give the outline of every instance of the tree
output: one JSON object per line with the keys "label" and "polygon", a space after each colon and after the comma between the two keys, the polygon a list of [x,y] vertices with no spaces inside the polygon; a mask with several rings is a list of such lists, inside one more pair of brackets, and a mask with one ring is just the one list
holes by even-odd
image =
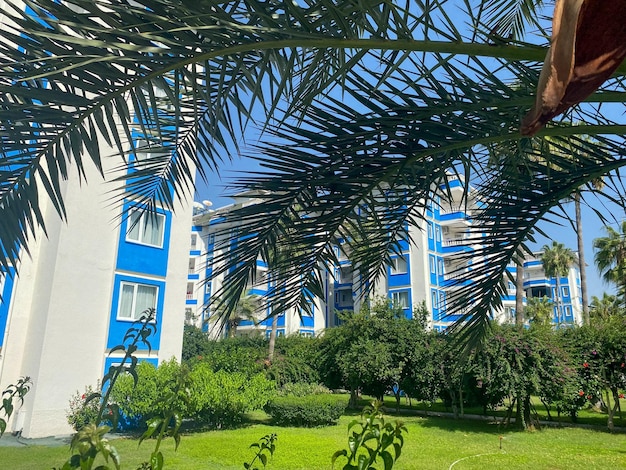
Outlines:
{"label": "tree", "polygon": [[556,293],[555,297],[557,312],[557,326],[561,326],[564,321],[564,315],[562,303],[560,279],[568,275],[571,266],[575,261],[575,256],[571,249],[567,248],[561,243],[553,241],[552,246],[544,245],[541,259],[545,273],[547,277],[556,279]]}
{"label": "tree", "polygon": [[532,297],[528,299],[525,311],[525,315],[531,322],[543,325],[550,325],[553,314],[553,303],[548,297],[544,296],[542,297]]}
{"label": "tree", "polygon": [[[619,68],[619,47],[601,71],[594,62],[612,43],[623,44],[620,26],[626,14],[622,3],[594,2],[590,8],[579,9],[584,2],[558,2],[576,21],[556,36],[547,58],[546,72],[565,73],[566,80],[549,80],[537,67],[546,57],[546,47],[536,46],[547,34],[542,2],[485,0],[478,5],[464,1],[409,3],[366,1],[257,2],[212,0],[172,4],[165,0],[58,1],[34,0],[25,11],[20,0],[6,0],[0,42],[1,177],[0,182],[0,266],[14,265],[45,220],[39,199],[45,192],[59,216],[66,217],[62,181],[70,177],[70,165],[82,179],[89,162],[121,186],[118,200],[142,207],[160,204],[171,209],[177,196],[189,194],[196,166],[202,176],[230,152],[236,152],[244,132],[258,122],[263,133],[253,153],[266,170],[243,180],[234,187],[269,192],[265,203],[228,214],[250,237],[213,275],[227,275],[226,294],[237,300],[258,260],[279,239],[286,220],[309,249],[291,260],[300,269],[300,282],[290,284],[286,296],[292,303],[306,302],[297,291],[321,294],[323,283],[317,270],[332,258],[332,241],[348,232],[362,231],[372,235],[370,245],[361,249],[354,263],[364,268],[363,286],[373,285],[388,255],[388,235],[421,222],[415,209],[447,195],[440,185],[455,170],[464,168],[463,178],[488,205],[474,215],[486,262],[475,269],[476,284],[459,289],[448,300],[450,308],[472,305],[458,325],[467,325],[467,338],[475,338],[488,326],[490,307],[498,303],[505,268],[530,232],[573,189],[609,172],[621,202],[619,170],[626,162],[619,159],[626,127],[599,107],[576,106],[571,112],[581,124],[546,122],[601,88],[587,99],[596,104],[622,100],[624,68]],[[532,105],[533,95],[540,97],[530,118],[524,121],[524,133],[570,140],[586,150],[577,161],[568,162],[557,154],[544,155],[546,164],[529,158],[533,151],[519,131],[519,115]],[[485,147],[498,141],[523,146],[521,165],[532,167],[528,173],[486,166]],[[373,227],[361,229],[358,213],[381,213]],[[608,21],[601,28],[585,27],[594,8]],[[102,170],[111,153],[118,153],[120,168],[116,174]],[[544,88],[564,83],[565,88],[549,94],[556,102],[542,103]],[[593,79],[580,81],[570,65],[590,71]],[[584,142],[580,135],[602,135],[602,146]],[[610,39],[599,44],[589,34],[602,30]],[[135,160],[135,153],[149,151],[155,158]],[[557,14],[553,28],[559,31],[563,18]],[[288,213],[297,206],[299,218],[290,219]],[[111,145],[106,152],[99,147],[102,141]],[[614,72],[615,81],[601,85]]]}
{"label": "tree", "polygon": [[252,321],[255,325],[257,322],[257,315],[260,305],[259,296],[252,294],[243,294],[237,301],[233,308],[226,307],[227,304],[222,304],[225,311],[223,314],[218,310],[214,316],[215,320],[220,326],[225,325],[227,333],[229,337],[236,337],[237,329],[242,321]]}
{"label": "tree", "polygon": [[622,296],[622,302],[626,307],[626,220],[621,222],[620,231],[618,231],[609,226],[605,227],[608,236],[594,239],[593,246],[595,251],[594,258],[596,266],[602,274],[605,281],[615,284],[618,288],[619,295]]}
{"label": "tree", "polygon": [[590,315],[591,319],[594,323],[599,322],[606,322],[612,317],[621,314],[623,311],[618,297],[614,295],[610,295],[605,292],[601,298],[593,295],[590,307]]}

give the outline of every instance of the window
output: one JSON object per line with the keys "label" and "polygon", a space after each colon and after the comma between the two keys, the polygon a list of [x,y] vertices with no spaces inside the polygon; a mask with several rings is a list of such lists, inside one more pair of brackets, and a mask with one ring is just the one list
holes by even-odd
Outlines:
{"label": "window", "polygon": [[437,273],[436,272],[436,267],[435,258],[434,256],[430,256],[429,258],[430,262],[430,272],[433,274]]}
{"label": "window", "polygon": [[441,234],[441,230],[440,226],[436,226],[435,229],[436,241],[441,242],[442,239]]}
{"label": "window", "polygon": [[392,302],[395,307],[399,307],[405,309],[409,307],[409,291],[400,291],[398,292],[392,292]]}
{"label": "window", "polygon": [[428,223],[428,228],[427,226],[428,233],[428,237],[429,239],[433,239],[433,228],[432,223]]}
{"label": "window", "polygon": [[433,310],[438,308],[438,300],[437,293],[434,289],[432,292],[431,290],[431,300]]}
{"label": "window", "polygon": [[138,210],[132,210],[128,219],[128,229],[126,239],[127,240],[142,244],[158,247],[162,247],[163,245],[165,219],[164,215],[151,212],[147,212]]}
{"label": "window", "polygon": [[335,304],[340,307],[345,307],[353,305],[352,295],[351,291],[347,290],[341,290],[335,292]]}
{"label": "window", "polygon": [[189,259],[188,268],[188,274],[192,275],[195,274],[196,274],[196,260],[195,258],[191,258]]}
{"label": "window", "polygon": [[156,308],[157,303],[158,287],[156,286],[126,282],[122,282],[120,289],[120,298],[118,311],[117,315],[119,319],[136,320],[140,319],[143,312],[147,310]]}
{"label": "window", "polygon": [[205,285],[205,294],[210,295],[211,295],[212,288],[212,284],[209,280]]}
{"label": "window", "polygon": [[196,249],[197,243],[197,234],[192,234],[191,237],[191,249],[194,250]]}
{"label": "window", "polygon": [[406,257],[401,256],[391,259],[390,270],[391,275],[399,274],[406,274],[408,271],[408,265]]}
{"label": "window", "polygon": [[438,268],[439,276],[443,276],[444,274],[444,264],[442,258],[438,259]]}
{"label": "window", "polygon": [[569,287],[565,286],[561,288],[562,292],[562,296],[565,297],[569,297]]}
{"label": "window", "polygon": [[187,284],[186,295],[186,299],[189,300],[193,300],[194,298],[194,283],[192,282],[188,282]]}
{"label": "window", "polygon": [[446,299],[445,292],[441,291],[439,293],[439,300],[438,307],[441,309],[445,309],[446,303]]}

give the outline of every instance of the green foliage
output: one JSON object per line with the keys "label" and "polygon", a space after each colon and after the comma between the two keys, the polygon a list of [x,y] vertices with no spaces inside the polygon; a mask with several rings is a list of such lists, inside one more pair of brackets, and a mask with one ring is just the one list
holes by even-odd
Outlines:
{"label": "green foliage", "polygon": [[[111,428],[107,426],[98,426],[94,423],[86,425],[77,432],[73,437],[70,445],[70,449],[73,454],[70,458],[59,470],[70,470],[75,469],[88,470],[94,468],[98,455],[101,455],[107,463],[111,460],[116,470],[120,470],[120,456],[117,451],[104,436]],[[109,465],[99,465],[94,469],[99,470],[110,470]]]}
{"label": "green foliage", "polygon": [[387,299],[375,299],[370,307],[366,305],[359,313],[346,314],[342,317],[343,323],[339,326],[326,331],[320,346],[319,368],[324,384],[331,388],[348,388],[354,391],[360,389],[365,393],[379,397],[402,381],[407,372],[406,364],[410,357],[413,346],[425,333],[421,321],[406,319],[402,309],[394,308]]}
{"label": "green foliage", "polygon": [[347,458],[347,462],[341,470],[361,470],[374,469],[380,458],[385,470],[390,470],[400,456],[404,441],[403,433],[409,432],[403,423],[397,420],[394,424],[386,423],[381,411],[382,402],[374,401],[370,407],[365,407],[361,415],[361,420],[353,420],[348,427],[348,450],[338,450],[332,457],[333,469],[337,459],[341,457]]}
{"label": "green foliage", "polygon": [[148,421],[155,417],[162,415],[172,407],[185,413],[187,409],[187,398],[185,393],[179,392],[177,401],[164,401],[163,396],[170,396],[178,387],[177,378],[181,372],[181,366],[173,359],[163,362],[157,367],[146,361],[140,362],[136,367],[136,381],[134,376],[127,375],[120,377],[110,396],[111,401],[117,404],[121,413],[127,418],[131,420],[131,424],[145,429]]}
{"label": "green foliage", "polygon": [[329,394],[322,394],[320,395],[309,395],[297,397],[293,396],[278,396],[272,399],[264,408],[267,413],[271,416],[274,423],[283,426],[299,426],[306,427],[330,425],[335,424],[346,409],[347,404],[346,397]]}
{"label": "green foliage", "polygon": [[253,458],[250,462],[244,462],[244,468],[247,470],[260,470],[254,463],[258,460],[265,469],[268,459],[272,457],[275,451],[275,443],[277,439],[277,434],[272,433],[262,437],[258,442],[250,445],[250,448],[256,449],[256,452]]}
{"label": "green foliage", "polygon": [[242,422],[245,413],[249,411],[262,408],[275,394],[275,383],[269,380],[262,373],[250,375],[239,372],[213,371],[209,363],[198,363],[192,369],[190,375],[190,387],[189,416],[216,428],[222,428],[236,425]]}
{"label": "green foliage", "polygon": [[443,396],[447,377],[454,376],[452,369],[457,363],[447,356],[445,339],[437,332],[430,332],[416,337],[411,349],[400,385],[401,389],[411,398],[431,404]]}
{"label": "green foliage", "polygon": [[206,356],[210,345],[210,341],[206,333],[205,333],[194,325],[184,325],[182,354],[181,357],[183,363],[197,358]]}
{"label": "green foliage", "polygon": [[297,382],[298,383],[287,383],[282,385],[277,391],[278,395],[283,396],[292,396],[299,397],[307,395],[315,395],[328,394],[332,393],[330,389],[321,384]]}
{"label": "green foliage", "polygon": [[70,399],[69,408],[67,412],[67,419],[69,424],[77,431],[87,424],[95,424],[98,417],[100,406],[99,401],[91,399],[88,403],[86,399],[90,397],[96,392],[92,386],[86,386],[84,394],[77,391]]}
{"label": "green foliage", "polygon": [[320,339],[295,335],[283,336],[277,338],[274,359],[267,369],[268,377],[276,381],[277,385],[281,386],[288,383],[316,383],[320,381],[320,375],[318,369],[318,363]]}
{"label": "green foliage", "polygon": [[7,423],[15,408],[14,399],[19,400],[20,407],[23,403],[24,397],[29,391],[32,384],[30,377],[26,376],[27,377],[22,377],[14,384],[9,385],[2,393],[2,402],[0,406],[0,413],[4,414],[5,418],[0,418],[0,438],[6,430]]}

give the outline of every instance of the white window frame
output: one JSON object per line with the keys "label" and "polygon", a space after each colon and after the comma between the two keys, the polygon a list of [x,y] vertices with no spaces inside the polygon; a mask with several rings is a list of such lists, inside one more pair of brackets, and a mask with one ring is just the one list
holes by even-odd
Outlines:
{"label": "white window frame", "polygon": [[[153,308],[156,310],[158,304],[159,294],[159,286],[137,282],[125,281],[120,281],[118,299],[117,320],[124,321],[136,321],[140,319],[142,314],[146,309],[138,312],[136,303],[137,301],[137,291],[139,286],[148,287],[155,290],[155,294],[154,297],[155,301],[153,306],[147,308]],[[133,286],[133,297],[131,305],[131,316],[125,316],[121,315],[122,311],[122,305],[124,286],[127,285]]]}
{"label": "white window frame", "polygon": [[432,274],[436,274],[436,262],[435,257],[431,255],[430,257],[429,255],[430,273]]}
{"label": "white window frame", "polygon": [[562,286],[561,289],[561,293],[562,297],[570,297],[569,286]]}
{"label": "white window frame", "polygon": [[[390,269],[390,275],[404,274],[408,274],[408,262],[407,258],[403,255],[391,258]],[[399,261],[402,260],[401,266],[399,266]]]}
{"label": "white window frame", "polygon": [[409,302],[410,302],[409,295],[409,291],[403,290],[405,291],[395,291],[391,293],[392,299],[392,303],[394,307],[399,307],[403,309],[406,309],[410,307]]}
{"label": "white window frame", "polygon": [[[130,210],[127,222],[126,241],[132,243],[159,248],[163,248],[165,234],[166,218],[164,214],[157,213],[146,211],[141,211],[137,209]],[[161,221],[161,230],[159,243],[155,244],[149,243],[144,240],[145,236],[145,223],[146,217],[154,220],[155,217]],[[138,239],[131,238],[131,229],[135,228],[138,228]],[[141,213],[136,223],[132,222],[133,215],[137,213]]]}

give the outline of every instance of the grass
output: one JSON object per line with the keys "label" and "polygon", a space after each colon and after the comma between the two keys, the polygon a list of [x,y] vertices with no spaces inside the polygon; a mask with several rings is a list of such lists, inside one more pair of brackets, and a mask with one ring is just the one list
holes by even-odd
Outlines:
{"label": "grass", "polygon": [[[554,470],[626,468],[626,434],[610,434],[603,431],[575,428],[545,428],[540,431],[526,432],[515,431],[482,421],[462,420],[427,417],[405,416],[401,418],[408,428],[404,449],[394,470],[449,469],[457,470],[476,469],[545,469]],[[250,444],[267,434],[275,431],[278,435],[276,452],[267,470],[304,470],[331,469],[330,458],[335,451],[347,447],[347,426],[354,416],[343,416],[337,426],[310,429],[286,427],[276,427],[263,423],[264,414],[256,413],[248,425],[238,429],[184,434],[180,448],[176,452],[171,438],[162,446],[167,470],[219,470],[242,469],[244,461],[250,461],[253,455]],[[16,470],[49,469],[55,466],[60,467],[69,455],[68,447],[0,447],[1,467]],[[153,443],[147,440],[139,448],[136,439],[120,438],[113,441],[122,456],[122,470],[132,470],[149,457]]]}

